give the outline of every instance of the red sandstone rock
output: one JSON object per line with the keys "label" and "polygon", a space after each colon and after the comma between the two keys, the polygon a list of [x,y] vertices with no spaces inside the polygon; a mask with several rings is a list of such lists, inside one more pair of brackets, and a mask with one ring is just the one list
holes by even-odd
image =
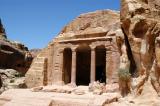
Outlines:
{"label": "red sandstone rock", "polygon": [[9,41],[7,38],[5,31],[5,29],[4,29],[2,24],[0,20],[0,68],[5,68],[3,69],[11,68],[16,70],[24,74],[28,69],[29,68],[33,58],[32,57],[27,47],[20,43],[15,41],[13,42],[14,41]]}
{"label": "red sandstone rock", "polygon": [[[159,75],[160,77],[159,70],[159,60],[160,62],[159,55],[159,44],[158,40],[160,32],[160,23],[159,19],[160,19],[159,15],[160,11],[160,4],[159,0],[122,0],[121,7],[121,18],[122,26],[125,36],[126,34],[126,39],[124,40],[128,41],[128,46],[127,44],[128,51],[128,55],[130,59],[131,63],[131,69],[135,69],[131,71],[132,76],[137,76],[141,77],[141,76],[145,75],[146,77],[147,78],[151,76],[151,80],[154,87],[155,84],[159,89]],[[142,86],[138,86],[141,88],[145,82],[144,80],[142,85],[142,81],[137,84]],[[159,90],[156,91],[159,93]]]}

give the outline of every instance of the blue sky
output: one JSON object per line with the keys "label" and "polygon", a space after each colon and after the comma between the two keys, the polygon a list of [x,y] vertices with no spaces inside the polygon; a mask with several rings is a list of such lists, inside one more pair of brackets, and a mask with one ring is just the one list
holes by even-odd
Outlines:
{"label": "blue sky", "polygon": [[48,42],[52,40],[61,30],[65,25],[71,21],[80,14],[97,10],[108,9],[119,10],[120,6],[120,0],[0,0],[0,17],[4,26],[6,30],[7,35],[9,39],[18,41],[24,43],[29,49],[36,48],[42,48],[46,46],[47,46]]}

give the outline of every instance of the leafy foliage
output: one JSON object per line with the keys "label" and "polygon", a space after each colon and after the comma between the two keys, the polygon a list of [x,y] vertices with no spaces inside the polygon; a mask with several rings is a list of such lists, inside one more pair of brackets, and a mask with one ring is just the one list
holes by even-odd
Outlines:
{"label": "leafy foliage", "polygon": [[129,72],[129,69],[119,69],[119,70],[118,74],[120,79],[124,81],[126,81],[130,79],[131,75]]}

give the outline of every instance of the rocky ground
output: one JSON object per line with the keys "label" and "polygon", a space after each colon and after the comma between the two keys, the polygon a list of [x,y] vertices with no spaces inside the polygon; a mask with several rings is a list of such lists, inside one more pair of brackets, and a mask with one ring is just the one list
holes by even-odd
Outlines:
{"label": "rocky ground", "polygon": [[[0,96],[0,105],[9,106],[57,106],[160,106],[160,97],[158,97],[155,91],[151,86],[150,82],[147,82],[144,87],[144,89],[141,95],[137,96],[136,97],[134,93],[132,94],[127,95],[129,96],[123,97],[121,96],[119,92],[113,92],[97,93],[91,92],[89,87],[88,86],[84,86],[72,87],[68,85],[62,86],[53,85],[51,86],[43,86],[37,87],[30,89],[14,89],[8,90],[1,95]],[[96,91],[97,89],[98,88],[94,89]]]}
{"label": "rocky ground", "polygon": [[[87,86],[83,86],[73,87],[75,88],[68,86],[48,86],[44,87],[38,87],[30,89],[26,89],[22,90],[22,89],[9,90],[3,93],[0,97],[0,101],[1,105],[8,106],[21,106],[19,105],[26,106],[101,106],[107,103],[107,104],[112,102],[117,101],[120,96],[118,93],[105,93],[98,95],[100,94],[94,94],[93,92],[89,92],[89,90]],[[14,96],[15,94],[16,96],[16,97]]]}
{"label": "rocky ground", "polygon": [[13,69],[0,69],[1,82],[0,83],[1,83],[0,86],[1,84],[0,93],[1,93],[9,89],[22,88],[26,88],[26,86],[24,82],[25,78],[24,75]]}

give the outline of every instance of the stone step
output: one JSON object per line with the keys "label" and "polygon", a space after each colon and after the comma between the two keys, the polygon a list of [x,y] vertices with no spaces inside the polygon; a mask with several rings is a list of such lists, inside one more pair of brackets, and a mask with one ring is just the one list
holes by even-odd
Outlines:
{"label": "stone step", "polygon": [[38,57],[34,59],[34,61],[43,62],[45,59],[45,57]]}
{"label": "stone step", "polygon": [[36,66],[32,67],[32,69],[37,70],[44,70],[44,67],[34,67]]}
{"label": "stone step", "polygon": [[59,72],[59,69],[54,69],[55,72]]}
{"label": "stone step", "polygon": [[55,68],[57,65],[59,68],[60,64],[54,64]]}
{"label": "stone step", "polygon": [[36,70],[32,68],[28,69],[30,70],[30,72],[34,73],[38,72],[36,73],[43,72],[43,70],[36,69]]}
{"label": "stone step", "polygon": [[44,60],[43,62],[36,62],[38,61],[34,62],[34,63],[39,64],[44,64]]}
{"label": "stone step", "polygon": [[43,67],[44,66],[44,62],[43,64],[41,63],[34,63],[33,62],[32,67]]}
{"label": "stone step", "polygon": [[54,66],[54,69],[59,69],[59,66]]}
{"label": "stone step", "polygon": [[54,66],[58,66],[58,68],[60,64],[58,63],[56,64],[54,64]]}
{"label": "stone step", "polygon": [[54,66],[54,69],[59,69],[59,66]]}
{"label": "stone step", "polygon": [[54,64],[54,66],[59,66],[59,64]]}

